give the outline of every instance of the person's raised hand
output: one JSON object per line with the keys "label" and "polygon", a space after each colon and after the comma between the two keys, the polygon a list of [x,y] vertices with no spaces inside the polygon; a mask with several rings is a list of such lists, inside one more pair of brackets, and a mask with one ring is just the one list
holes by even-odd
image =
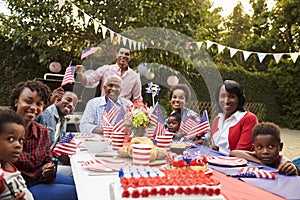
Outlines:
{"label": "person's raised hand", "polygon": [[61,101],[62,98],[64,94],[64,89],[62,87],[58,87],[60,88],[56,88],[55,91],[54,89],[51,95],[50,102],[52,104],[57,103],[55,102]]}
{"label": "person's raised hand", "polygon": [[76,67],[75,71],[77,74],[81,74],[85,71],[85,67],[82,65],[76,65]]}

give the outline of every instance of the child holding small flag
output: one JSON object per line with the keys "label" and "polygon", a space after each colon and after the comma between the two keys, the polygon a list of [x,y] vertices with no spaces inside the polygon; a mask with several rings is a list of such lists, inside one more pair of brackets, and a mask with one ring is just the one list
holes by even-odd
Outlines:
{"label": "child holding small flag", "polygon": [[243,150],[232,150],[230,153],[231,156],[234,156],[244,158],[250,161],[266,165],[273,168],[278,169],[278,173],[289,175],[299,175],[299,170],[294,163],[289,160],[285,157],[280,155],[280,151],[281,151],[283,147],[283,143],[281,142],[280,133],[280,128],[276,124],[269,122],[264,122],[256,125],[252,132],[252,138],[253,142],[254,152]]}

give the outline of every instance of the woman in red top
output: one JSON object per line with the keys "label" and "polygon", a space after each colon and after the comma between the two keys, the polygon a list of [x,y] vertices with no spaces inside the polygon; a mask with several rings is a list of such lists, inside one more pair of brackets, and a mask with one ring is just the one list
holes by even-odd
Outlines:
{"label": "woman in red top", "polygon": [[236,81],[230,80],[226,80],[218,89],[215,96],[216,103],[219,114],[214,118],[212,125],[212,130],[210,136],[210,140],[213,149],[217,150],[224,154],[228,155],[231,150],[239,149],[253,151],[252,140],[252,129],[258,122],[256,115],[250,112],[245,110],[244,106],[245,104],[245,100],[244,93],[240,85]]}

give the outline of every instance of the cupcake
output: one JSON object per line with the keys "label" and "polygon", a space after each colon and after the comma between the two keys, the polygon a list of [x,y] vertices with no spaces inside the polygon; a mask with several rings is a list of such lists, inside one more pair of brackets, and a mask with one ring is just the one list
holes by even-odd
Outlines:
{"label": "cupcake", "polygon": [[204,172],[207,170],[208,166],[208,162],[206,156],[200,156],[192,160],[189,164],[191,169],[196,170],[200,170]]}
{"label": "cupcake", "polygon": [[186,160],[185,162],[182,155],[178,155],[172,162],[172,169],[185,169],[187,165]]}

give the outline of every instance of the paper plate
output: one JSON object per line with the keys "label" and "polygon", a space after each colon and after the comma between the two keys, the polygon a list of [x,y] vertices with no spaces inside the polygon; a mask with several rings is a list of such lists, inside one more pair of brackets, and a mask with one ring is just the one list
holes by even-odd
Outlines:
{"label": "paper plate", "polygon": [[119,171],[119,169],[123,167],[128,166],[131,164],[126,161],[121,160],[105,159],[98,159],[94,160],[91,160],[83,162],[81,165],[87,169],[93,171],[104,172],[108,172]]}
{"label": "paper plate", "polygon": [[88,133],[76,133],[74,137],[77,138],[91,138],[95,136],[94,134]]}
{"label": "paper plate", "polygon": [[208,157],[207,158],[209,163],[212,164],[222,166],[228,166],[232,167],[241,166],[247,165],[247,160],[242,158],[234,157],[218,156],[210,156]]}

